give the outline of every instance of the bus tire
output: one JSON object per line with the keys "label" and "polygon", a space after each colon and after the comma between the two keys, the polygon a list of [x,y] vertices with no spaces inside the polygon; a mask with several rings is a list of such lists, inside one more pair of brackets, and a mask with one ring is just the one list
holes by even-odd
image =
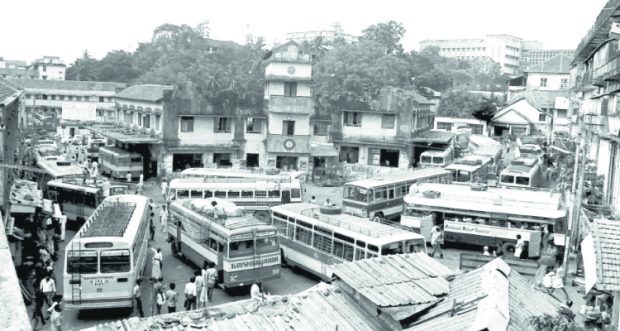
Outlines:
{"label": "bus tire", "polygon": [[382,212],[381,212],[374,214],[374,215],[372,219],[373,221],[378,222],[379,222],[384,219],[384,216]]}
{"label": "bus tire", "polygon": [[281,253],[281,266],[286,267],[288,267],[288,264],[286,260],[285,254],[283,250],[284,249],[280,249]]}
{"label": "bus tire", "polygon": [[515,251],[515,243],[509,242],[504,242],[501,247],[502,251],[504,256],[513,256]]}
{"label": "bus tire", "polygon": [[259,210],[254,213],[254,217],[258,219],[258,220],[266,223],[270,222],[270,216],[268,212],[264,210]]}

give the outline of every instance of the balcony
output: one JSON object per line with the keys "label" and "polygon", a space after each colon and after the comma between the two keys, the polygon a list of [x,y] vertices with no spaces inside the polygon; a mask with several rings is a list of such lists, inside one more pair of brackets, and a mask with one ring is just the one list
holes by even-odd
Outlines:
{"label": "balcony", "polygon": [[309,114],[313,113],[314,107],[312,98],[308,97],[295,97],[279,96],[271,95],[268,104],[268,111],[275,113],[300,114]]}
{"label": "balcony", "polygon": [[616,81],[620,80],[620,57],[616,57],[616,58],[602,66],[593,71],[592,76],[595,81],[609,81],[616,80]]}
{"label": "balcony", "polygon": [[575,61],[584,61],[590,53],[600,45],[604,40],[608,39],[608,35],[611,25],[611,17],[617,15],[617,10],[620,6],[620,0],[609,0],[599,14],[596,19],[593,25],[580,42],[575,51]]}

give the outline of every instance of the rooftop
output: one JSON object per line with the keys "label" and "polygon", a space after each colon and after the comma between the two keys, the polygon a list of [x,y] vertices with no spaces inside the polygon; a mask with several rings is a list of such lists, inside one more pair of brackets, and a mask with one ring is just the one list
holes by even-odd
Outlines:
{"label": "rooftop", "polygon": [[115,91],[119,88],[123,88],[127,85],[123,83],[106,82],[86,81],[54,80],[30,79],[16,79],[12,78],[8,80],[16,86],[23,89],[38,89],[61,90],[97,91]]}
{"label": "rooftop", "polygon": [[23,93],[19,89],[9,82],[3,79],[0,79],[0,105],[5,105],[11,103],[18,97]]}
{"label": "rooftop", "polygon": [[[91,216],[91,219],[87,226],[83,227],[79,233],[81,237],[122,237],[125,231],[136,207],[135,203],[124,201],[112,201],[108,200],[103,202]],[[94,219],[104,220],[94,222]]]}
{"label": "rooftop", "polygon": [[129,100],[141,101],[158,102],[162,100],[164,95],[164,91],[173,89],[173,86],[150,84],[143,84],[141,85],[137,85],[131,86],[117,93],[115,96],[117,98]]}
{"label": "rooftop", "polygon": [[601,290],[616,291],[620,291],[620,221],[616,220],[599,219],[594,219],[594,228],[592,232],[596,259],[597,271],[597,288]]}
{"label": "rooftop", "polygon": [[526,72],[531,73],[554,73],[569,74],[572,59],[565,55],[559,54],[542,63],[533,66],[527,69]]}
{"label": "rooftop", "polygon": [[126,128],[120,126],[112,125],[94,125],[89,127],[91,131],[106,137],[118,140],[119,142],[126,143],[153,143],[157,144],[162,142],[161,138],[154,137],[148,134],[144,134],[137,131]]}

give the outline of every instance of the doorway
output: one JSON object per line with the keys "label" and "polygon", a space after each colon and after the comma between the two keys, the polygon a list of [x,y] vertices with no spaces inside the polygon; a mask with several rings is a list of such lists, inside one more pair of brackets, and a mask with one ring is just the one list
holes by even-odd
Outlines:
{"label": "doorway", "polygon": [[249,153],[247,153],[246,156],[246,167],[259,167],[259,154]]}
{"label": "doorway", "polygon": [[395,150],[381,149],[380,152],[380,162],[381,166],[392,167],[398,167],[399,163],[399,151]]}
{"label": "doorway", "polygon": [[229,153],[214,153],[213,156],[213,163],[217,165],[219,167],[228,167],[232,166],[231,159],[231,154]]}
{"label": "doorway", "polygon": [[202,154],[173,154],[173,171],[181,171],[188,168],[197,167],[202,167]]}
{"label": "doorway", "polygon": [[284,170],[297,170],[298,158],[299,157],[289,156],[277,156],[276,159],[276,168]]}

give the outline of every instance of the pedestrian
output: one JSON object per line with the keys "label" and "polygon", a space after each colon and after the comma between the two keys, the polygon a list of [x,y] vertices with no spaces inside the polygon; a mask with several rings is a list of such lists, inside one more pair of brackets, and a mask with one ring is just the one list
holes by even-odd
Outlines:
{"label": "pedestrian", "polygon": [[570,298],[564,286],[563,278],[564,276],[564,270],[562,265],[560,261],[556,267],[555,272],[555,273],[552,278],[552,285],[550,290],[550,294],[554,294],[553,293],[556,289],[560,289],[564,294],[566,301],[565,299],[566,302],[570,301]]}
{"label": "pedestrian", "polygon": [[313,195],[310,200],[309,202],[313,204],[316,204],[317,202],[316,197]]}
{"label": "pedestrian", "polygon": [[205,308],[206,308],[208,300],[208,296],[207,277],[207,272],[209,265],[208,261],[204,261],[201,271],[201,277],[203,280],[203,288],[201,292],[196,294],[198,294],[198,300],[200,307]]}
{"label": "pedestrian", "polygon": [[35,291],[35,295],[34,302],[35,300],[35,305],[32,318],[33,320],[33,329],[37,329],[36,328],[39,322],[43,325],[47,324],[45,323],[46,319],[43,314],[42,312],[43,306],[45,302],[45,296],[42,291],[38,288],[36,288]]}
{"label": "pedestrian", "polygon": [[132,181],[132,176],[130,172],[127,172],[126,178],[127,182],[127,183],[131,183]]}
{"label": "pedestrian", "polygon": [[160,247],[156,249],[152,248],[151,249],[154,253],[154,255],[152,259],[152,264],[151,279],[156,280],[162,278],[163,261],[163,255]]}
{"label": "pedestrian", "polygon": [[262,293],[260,288],[258,284],[254,283],[251,287],[250,294],[251,294],[251,298],[252,300],[257,302],[258,303],[262,302],[265,298],[264,294]]}
{"label": "pedestrian", "polygon": [[144,180],[143,173],[140,173],[139,177],[139,181],[138,184],[143,185],[144,183],[143,178]]}
{"label": "pedestrian", "polygon": [[161,190],[162,196],[166,201],[167,196],[167,192],[168,186],[167,182],[164,180],[162,180],[161,185]]}
{"label": "pedestrian", "polygon": [[164,293],[163,286],[161,286],[157,289],[156,294],[156,310],[158,315],[161,314],[161,310],[162,306],[166,303],[166,297]]}
{"label": "pedestrian", "polygon": [[167,305],[168,313],[172,313],[176,312],[176,310],[178,295],[175,290],[176,288],[176,284],[174,283],[170,283],[169,288],[165,293]]}
{"label": "pedestrian", "polygon": [[431,233],[431,244],[433,248],[433,252],[429,255],[433,258],[436,252],[440,253],[440,258],[443,259],[443,253],[441,248],[441,244],[443,241],[443,233],[440,227],[438,226],[434,226]]}
{"label": "pedestrian", "polygon": [[186,285],[184,290],[185,300],[185,305],[184,305],[187,311],[195,309],[196,301],[196,290],[195,277],[191,277],[189,281]]}
{"label": "pedestrian", "polygon": [[210,263],[208,268],[206,272],[206,278],[207,294],[207,298],[209,302],[212,302],[212,294],[218,279],[218,273],[215,267],[215,263]]}
{"label": "pedestrian", "polygon": [[142,308],[141,287],[142,279],[136,279],[136,284],[133,289],[133,295],[135,303],[135,304],[139,317],[143,318],[144,316],[143,308]]}
{"label": "pedestrian", "polygon": [[164,203],[161,207],[160,213],[160,217],[161,229],[162,233],[166,233],[167,227],[168,212]]}
{"label": "pedestrian", "polygon": [[484,246],[483,249],[483,255],[485,256],[489,256],[491,255],[489,251],[489,247],[488,246]]}
{"label": "pedestrian", "polygon": [[137,195],[141,195],[143,191],[143,182],[141,181],[140,180],[136,186],[136,193]]}
{"label": "pedestrian", "polygon": [[521,258],[525,244],[525,241],[520,234],[517,234],[516,236],[517,240],[514,253],[514,257],[517,258]]}
{"label": "pedestrian", "polygon": [[195,272],[195,276],[196,296],[196,306],[197,308],[201,308],[203,307],[201,297],[203,292],[206,291],[204,274],[203,276],[202,271],[203,270],[199,270]]}
{"label": "pedestrian", "polygon": [[153,220],[154,216],[154,212],[152,210],[150,214],[149,226],[150,240],[153,241],[155,236],[156,228]]}
{"label": "pedestrian", "polygon": [[162,279],[160,278],[154,280],[152,295],[151,304],[151,315],[155,315],[154,311],[158,308],[162,308],[157,306],[158,297],[157,296],[160,291],[163,288]]}
{"label": "pedestrian", "polygon": [[56,290],[55,280],[51,279],[49,272],[42,281],[41,279],[40,287],[39,288],[43,294],[44,295],[46,304],[51,307],[52,303],[52,298],[54,294],[55,296]]}
{"label": "pedestrian", "polygon": [[51,316],[51,330],[54,331],[62,331],[63,319],[61,311],[61,307],[57,304],[52,311]]}

